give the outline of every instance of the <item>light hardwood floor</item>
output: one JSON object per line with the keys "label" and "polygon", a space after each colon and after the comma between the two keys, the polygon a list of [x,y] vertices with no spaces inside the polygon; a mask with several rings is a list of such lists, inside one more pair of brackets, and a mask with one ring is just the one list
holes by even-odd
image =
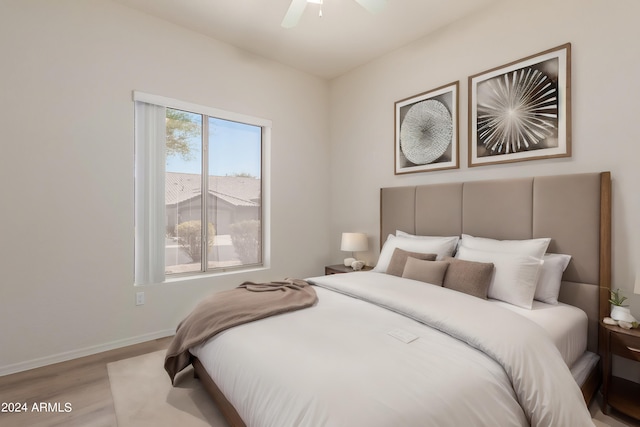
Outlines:
{"label": "light hardwood floor", "polygon": [[[111,362],[124,359],[167,348],[171,337],[168,337],[131,346],[15,374],[0,377],[0,403],[27,403],[27,412],[15,413],[0,412],[0,426],[6,427],[85,426],[98,426],[113,427],[117,425],[106,365]],[[39,409],[41,403],[47,404],[54,412],[39,412],[34,410],[34,402]],[[71,403],[71,411],[65,412],[65,403]]]}
{"label": "light hardwood floor", "polygon": [[[112,427],[117,426],[116,418],[107,369],[108,363],[133,357],[167,348],[172,337],[167,337],[86,357],[6,376],[0,378],[0,403],[26,403],[28,411],[20,413],[10,413],[0,412],[0,427],[33,427],[66,426],[91,427],[97,426]],[[637,422],[614,412],[609,420],[611,427],[628,426],[633,427],[640,426]],[[50,409],[58,409],[62,412],[40,412],[32,410],[35,403],[39,407],[40,403],[50,404]],[[599,412],[598,401],[594,400],[591,405],[592,413]],[[71,403],[71,411],[65,412],[65,403]]]}

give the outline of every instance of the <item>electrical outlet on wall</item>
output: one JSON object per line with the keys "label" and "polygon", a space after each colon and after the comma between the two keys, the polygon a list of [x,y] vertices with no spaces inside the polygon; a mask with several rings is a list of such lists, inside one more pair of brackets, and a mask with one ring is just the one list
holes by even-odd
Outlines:
{"label": "electrical outlet on wall", "polygon": [[142,305],[144,305],[145,301],[145,297],[144,292],[137,292],[136,295],[136,304],[137,306]]}

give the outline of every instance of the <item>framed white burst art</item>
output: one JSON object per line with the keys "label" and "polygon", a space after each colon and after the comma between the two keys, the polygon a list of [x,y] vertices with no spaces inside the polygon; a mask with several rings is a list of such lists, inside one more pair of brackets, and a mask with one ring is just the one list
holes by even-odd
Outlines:
{"label": "framed white burst art", "polygon": [[528,160],[571,156],[570,49],[572,45],[568,43],[563,45],[493,69],[469,77],[469,166],[475,166]]}
{"label": "framed white burst art", "polygon": [[395,102],[395,175],[400,174],[458,168],[459,159],[458,140],[458,95],[459,81]]}

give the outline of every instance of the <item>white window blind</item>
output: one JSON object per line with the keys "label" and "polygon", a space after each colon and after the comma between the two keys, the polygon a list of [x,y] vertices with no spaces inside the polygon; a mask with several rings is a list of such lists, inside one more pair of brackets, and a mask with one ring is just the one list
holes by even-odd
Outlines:
{"label": "white window blind", "polygon": [[165,146],[164,141],[166,137],[166,107],[135,101],[135,262],[135,284],[159,283],[164,281],[165,249],[164,238],[165,160]]}

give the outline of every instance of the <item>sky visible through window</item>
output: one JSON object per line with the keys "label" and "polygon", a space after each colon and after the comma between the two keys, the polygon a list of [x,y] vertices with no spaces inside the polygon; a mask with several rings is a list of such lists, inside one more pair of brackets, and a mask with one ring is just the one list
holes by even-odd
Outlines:
{"label": "sky visible through window", "polygon": [[[216,176],[233,176],[239,174],[248,174],[257,178],[261,178],[261,152],[260,148],[261,140],[261,128],[256,126],[209,117],[209,175]],[[166,168],[167,172],[191,173],[199,174],[201,170],[201,148],[199,138],[193,138],[189,141],[193,160],[185,160],[176,155],[168,156]]]}

